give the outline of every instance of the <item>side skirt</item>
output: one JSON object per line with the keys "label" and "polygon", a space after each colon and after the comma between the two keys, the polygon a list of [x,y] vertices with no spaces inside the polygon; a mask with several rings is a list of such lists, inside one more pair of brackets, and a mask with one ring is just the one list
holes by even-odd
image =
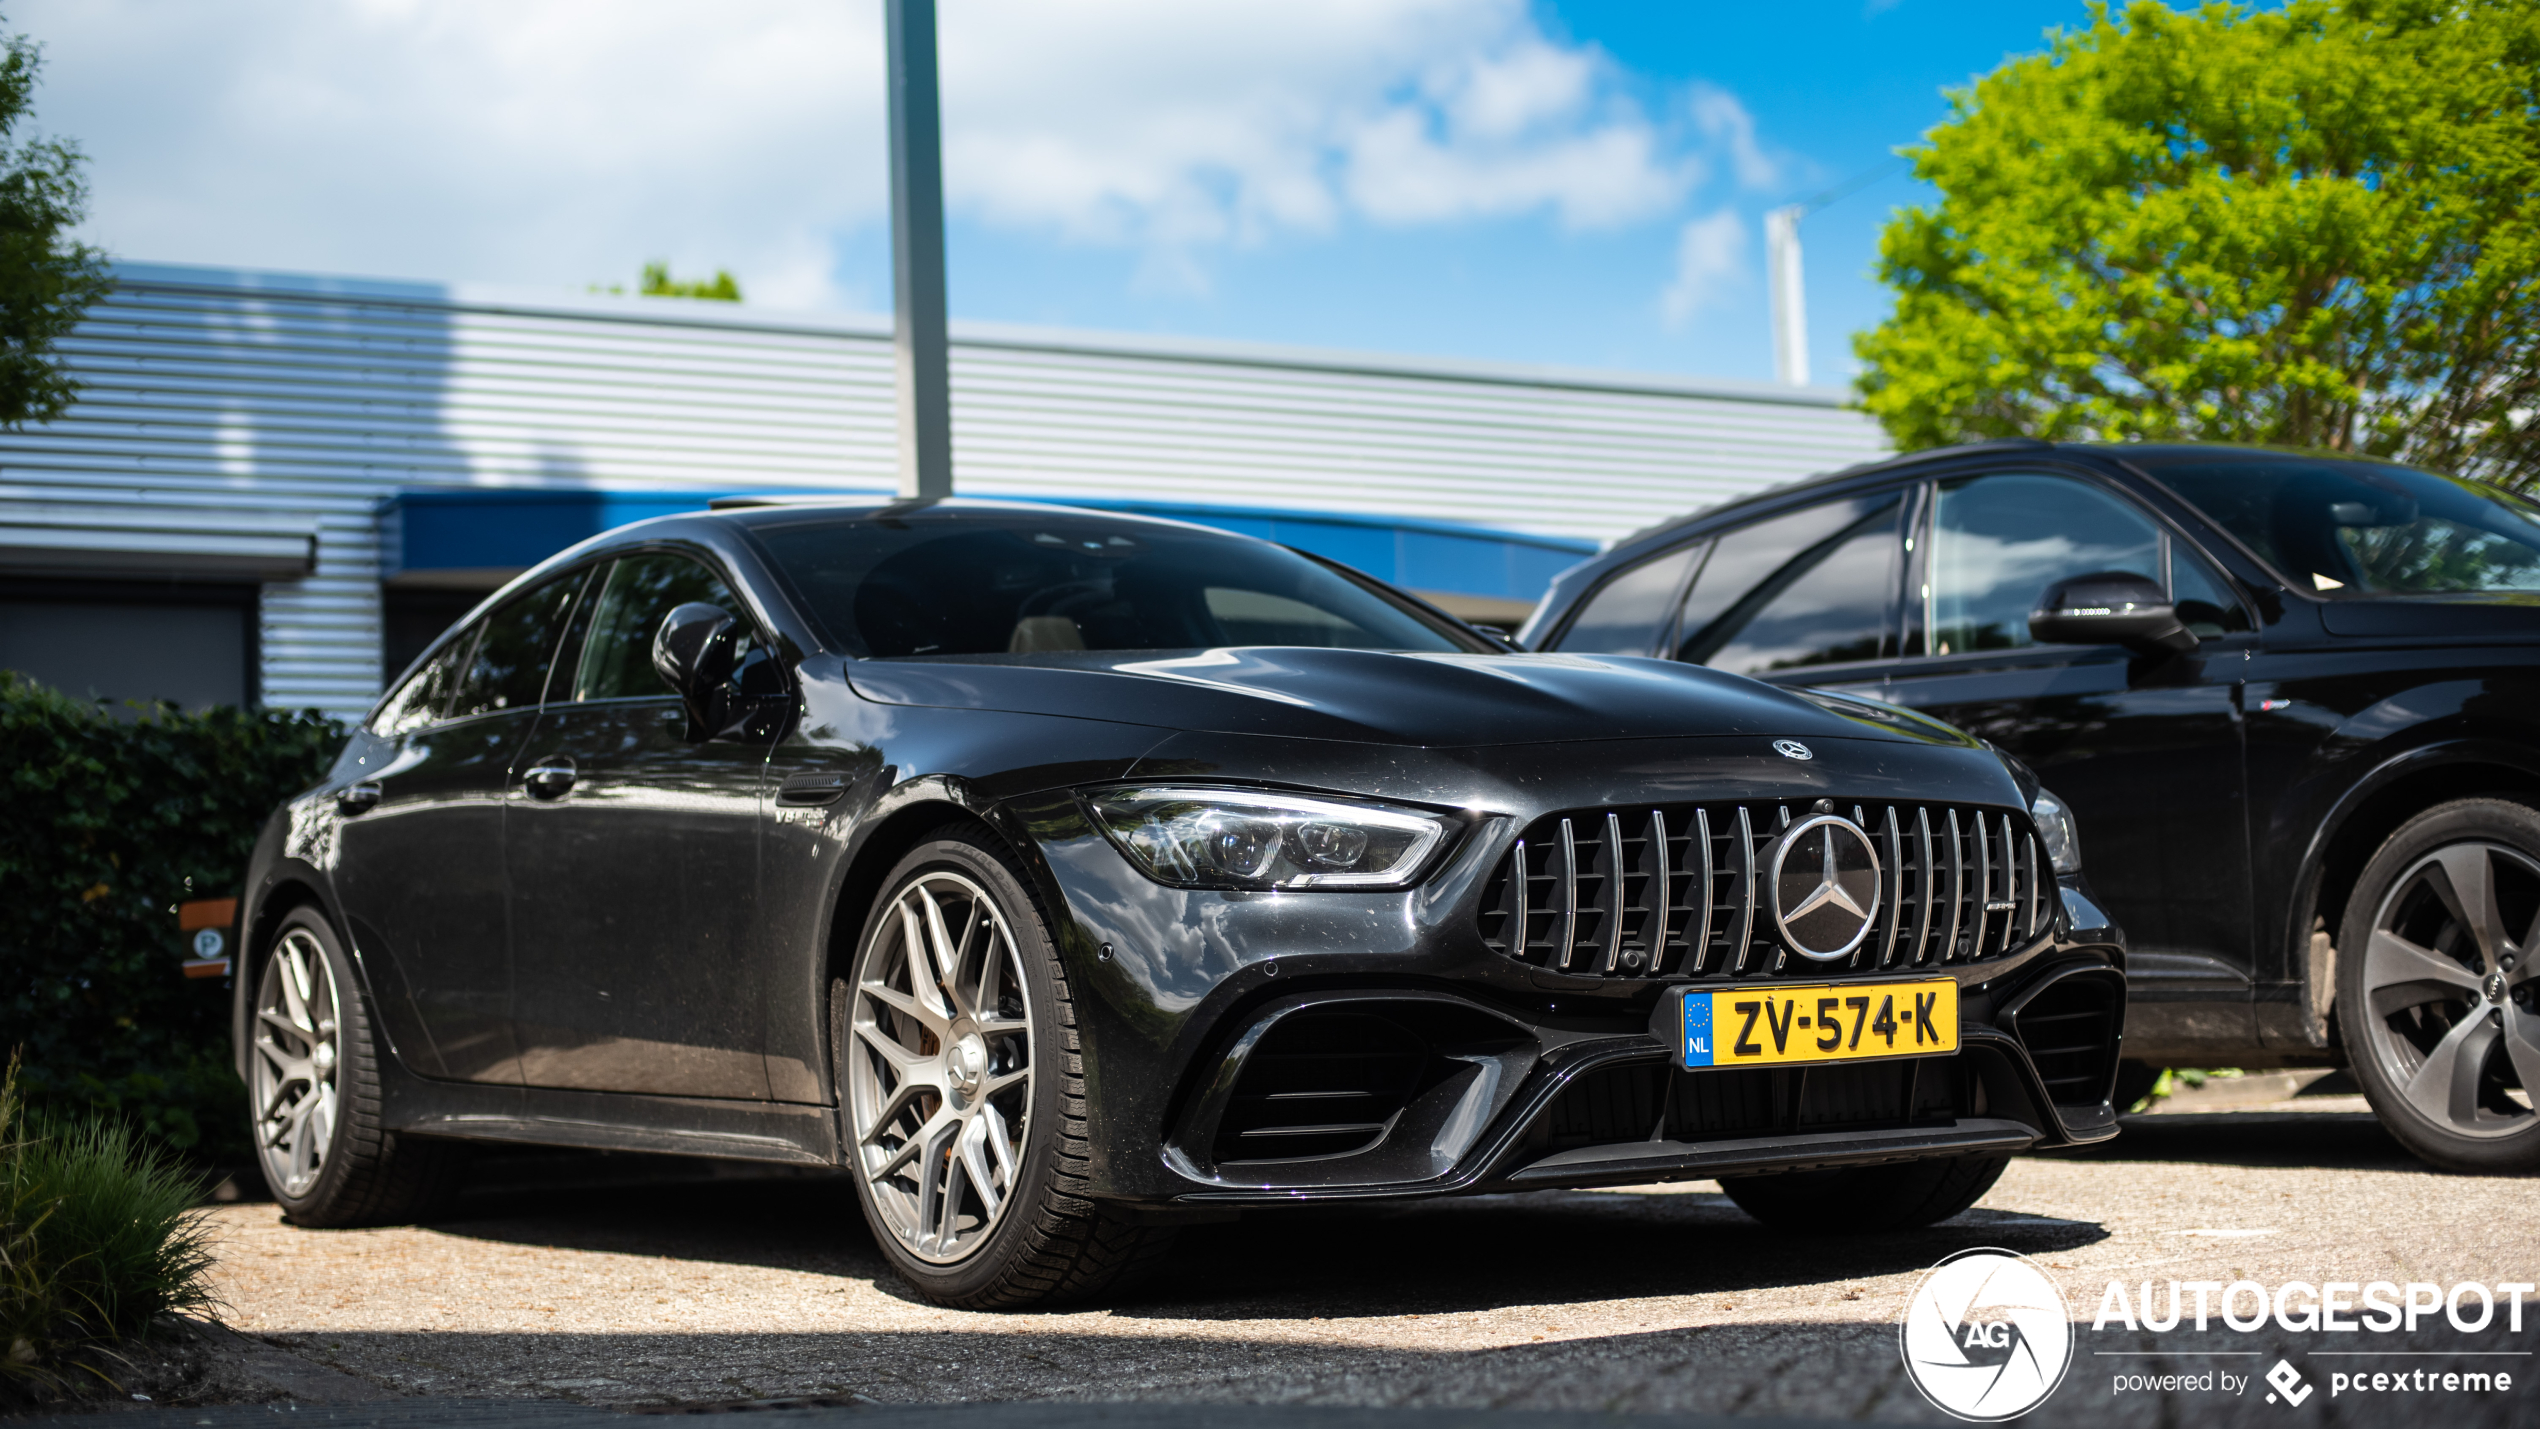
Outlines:
{"label": "side skirt", "polygon": [[833,1107],[545,1089],[423,1079],[409,1075],[392,1076],[386,1089],[386,1121],[395,1130],[426,1136],[759,1161],[829,1167],[841,1164]]}

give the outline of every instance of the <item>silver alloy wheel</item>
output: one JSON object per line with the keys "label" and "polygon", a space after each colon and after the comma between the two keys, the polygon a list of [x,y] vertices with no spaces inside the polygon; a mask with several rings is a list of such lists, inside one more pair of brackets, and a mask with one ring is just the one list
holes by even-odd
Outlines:
{"label": "silver alloy wheel", "polygon": [[264,964],[258,991],[251,1072],[259,1156],[268,1181],[279,1194],[295,1198],[307,1195],[324,1169],[336,1125],[341,1015],[340,999],[325,950],[308,930],[294,927],[286,933]]}
{"label": "silver alloy wheel", "polygon": [[908,1253],[934,1264],[957,1262],[977,1248],[999,1224],[1020,1175],[1031,1101],[1028,990],[1013,933],[989,892],[964,875],[938,869],[903,887],[861,960],[844,1056],[858,1169],[882,1218]]}
{"label": "silver alloy wheel", "polygon": [[[2437,849],[2399,877],[2375,914],[2363,962],[2364,1019],[2373,1055],[2387,1079],[2425,1118],[2458,1135],[2487,1138],[2509,1135],[2535,1126],[2534,1097],[2540,1086],[2540,985],[2533,982],[2540,943],[2540,864],[2513,848],[2486,842],[2464,842]],[[2517,935],[2509,927],[2499,896],[2500,874],[2516,907],[2532,909],[2529,925]]]}

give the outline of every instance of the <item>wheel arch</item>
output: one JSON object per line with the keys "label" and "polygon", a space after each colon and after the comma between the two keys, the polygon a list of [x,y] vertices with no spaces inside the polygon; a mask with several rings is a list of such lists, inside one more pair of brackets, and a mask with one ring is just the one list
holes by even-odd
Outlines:
{"label": "wheel arch", "polygon": [[281,921],[301,907],[315,907],[345,947],[359,977],[363,975],[342,922],[324,898],[314,874],[304,869],[286,868],[273,874],[259,891],[248,921],[241,934],[233,965],[233,1068],[243,1083],[249,1079],[248,1033],[256,984],[265,958],[278,933]]}
{"label": "wheel arch", "polygon": [[868,916],[892,869],[912,849],[939,830],[951,826],[968,827],[993,840],[1012,854],[1049,911],[1063,947],[1066,902],[1036,844],[1003,806],[976,797],[965,787],[946,781],[905,800],[879,817],[847,860],[831,908],[823,984],[847,974]]}
{"label": "wheel arch", "polygon": [[2540,767],[2528,753],[2488,740],[2459,740],[2421,746],[2387,758],[2349,786],[2320,821],[2304,857],[2285,921],[2287,966],[2300,972],[2315,1033],[2324,1045],[2334,1043],[2334,944],[2355,880],[2378,849],[2408,820],[2444,802],[2470,797],[2500,797],[2540,808]]}

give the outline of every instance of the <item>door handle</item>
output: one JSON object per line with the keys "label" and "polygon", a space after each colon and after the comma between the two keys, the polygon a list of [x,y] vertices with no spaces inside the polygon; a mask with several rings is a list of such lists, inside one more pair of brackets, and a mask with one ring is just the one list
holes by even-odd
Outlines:
{"label": "door handle", "polygon": [[382,786],[378,782],[364,781],[347,787],[339,792],[337,799],[340,811],[348,815],[356,815],[366,812],[379,802],[383,794]]}
{"label": "door handle", "polygon": [[578,771],[570,760],[557,759],[541,763],[527,770],[522,781],[527,793],[533,798],[550,801],[564,797],[573,786]]}

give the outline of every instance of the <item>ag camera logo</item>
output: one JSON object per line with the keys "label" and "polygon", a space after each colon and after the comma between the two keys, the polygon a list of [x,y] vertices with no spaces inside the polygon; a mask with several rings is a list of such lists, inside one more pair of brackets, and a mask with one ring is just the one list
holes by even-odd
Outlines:
{"label": "ag camera logo", "polygon": [[1908,1304],[1900,1335],[1902,1357],[1909,1378],[1932,1404],[1957,1418],[1977,1422],[2005,1421],[2027,1412],[2050,1396],[2062,1381],[2074,1355],[2070,1308],[2058,1286],[2033,1261],[2005,1249],[1977,1248],[1954,1253],[1928,1271]]}

